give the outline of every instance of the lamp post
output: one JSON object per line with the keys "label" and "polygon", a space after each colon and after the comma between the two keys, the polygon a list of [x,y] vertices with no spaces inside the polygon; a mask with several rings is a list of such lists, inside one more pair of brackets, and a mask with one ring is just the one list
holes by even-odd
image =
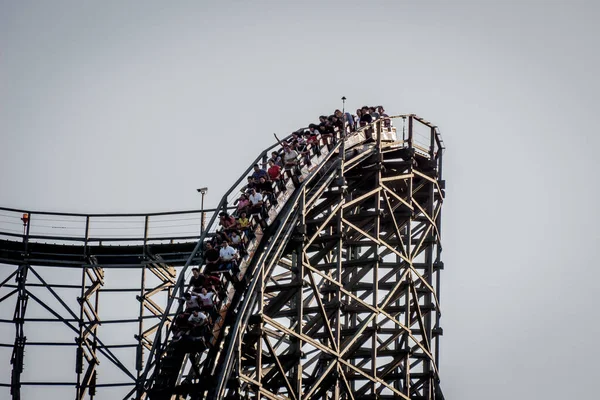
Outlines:
{"label": "lamp post", "polygon": [[21,219],[23,223],[23,236],[27,235],[26,234],[26,229],[29,222],[29,213],[24,213]]}
{"label": "lamp post", "polygon": [[341,99],[343,103],[342,111],[343,117],[343,135],[345,136],[347,132],[345,131],[347,130],[346,125],[346,119],[345,106],[346,98],[344,95]]}
{"label": "lamp post", "polygon": [[207,192],[208,188],[207,187],[204,187],[197,189],[197,192],[201,193],[201,220],[200,235],[202,235],[204,231],[205,227],[205,218],[204,203],[204,199],[205,195]]}

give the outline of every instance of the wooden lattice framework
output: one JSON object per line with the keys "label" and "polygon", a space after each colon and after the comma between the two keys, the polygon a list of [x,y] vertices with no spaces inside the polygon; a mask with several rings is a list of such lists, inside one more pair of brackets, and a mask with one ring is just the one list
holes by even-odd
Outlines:
{"label": "wooden lattice framework", "polygon": [[226,395],[242,398],[299,399],[377,398],[442,399],[438,375],[440,324],[439,298],[441,262],[441,210],[444,194],[444,182],[441,178],[442,148],[434,144],[436,129],[430,126],[432,145],[428,152],[412,143],[414,116],[408,116],[408,136],[405,142],[381,143],[342,152],[335,177],[321,187],[304,188],[299,200],[293,233],[285,243],[278,241],[271,244],[270,251],[279,252],[278,258],[267,257],[254,273],[258,277],[252,304],[238,319],[244,320],[225,346],[234,346],[234,365],[221,367],[223,379],[216,391],[206,391],[207,398],[219,398]]}

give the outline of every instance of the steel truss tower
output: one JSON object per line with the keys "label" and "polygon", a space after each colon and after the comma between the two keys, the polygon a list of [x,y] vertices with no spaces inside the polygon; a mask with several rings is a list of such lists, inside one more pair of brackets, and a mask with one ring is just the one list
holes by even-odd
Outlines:
{"label": "steel truss tower", "polygon": [[[392,116],[396,129],[381,119],[355,133],[340,136],[314,155],[318,165],[287,181],[287,191],[280,192],[282,206],[270,213],[267,226],[263,226],[239,278],[229,282],[229,293],[215,327],[213,346],[203,353],[183,352],[174,365],[170,336],[173,316],[181,309],[167,296],[183,292],[187,267],[202,264],[201,242],[215,233],[217,211],[234,206],[228,196],[237,189],[251,167],[236,182],[214,210],[205,210],[212,218],[202,235],[153,234],[152,220],[158,218],[172,219],[178,215],[159,214],[131,216],[143,230],[133,238],[103,238],[89,232],[96,216],[82,216],[84,231],[79,244],[43,244],[49,237],[30,233],[37,213],[29,213],[23,235],[0,233],[0,262],[16,267],[0,285],[0,304],[11,297],[16,299],[13,318],[0,320],[15,325],[11,383],[0,382],[0,386],[10,387],[13,399],[27,399],[20,393],[21,386],[36,382],[22,382],[24,350],[28,345],[26,327],[37,319],[27,318],[27,306],[35,296],[33,288],[49,291],[59,305],[45,307],[52,317],[76,332],[74,382],[61,382],[76,387],[76,399],[94,398],[97,390],[128,384],[117,382],[103,382],[100,368],[108,362],[126,375],[129,387],[124,398],[149,399],[381,399],[442,400],[439,369],[440,337],[443,332],[440,324],[441,214],[445,185],[442,175],[443,142],[436,126],[414,115]],[[113,293],[127,293],[138,302],[136,317],[107,319],[114,324],[136,323],[136,331],[126,344],[112,345],[101,341],[104,317],[100,304]],[[42,266],[67,267],[79,272],[79,285],[48,283],[37,270]],[[124,288],[107,288],[107,272],[114,268],[134,268],[138,283]],[[135,350],[134,365],[129,365],[113,350],[122,346]],[[79,291],[75,303],[64,300],[57,288]],[[38,343],[43,346],[66,345],[66,341]],[[256,159],[265,162],[269,147]],[[36,283],[27,280],[35,273]]]}

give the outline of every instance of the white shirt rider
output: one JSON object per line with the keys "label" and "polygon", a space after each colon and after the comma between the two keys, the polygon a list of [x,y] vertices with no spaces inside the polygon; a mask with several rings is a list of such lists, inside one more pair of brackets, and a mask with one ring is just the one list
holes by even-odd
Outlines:
{"label": "white shirt rider", "polygon": [[237,252],[233,247],[229,246],[227,241],[223,242],[223,246],[220,250],[220,256],[222,260],[226,262],[231,260],[235,258]]}

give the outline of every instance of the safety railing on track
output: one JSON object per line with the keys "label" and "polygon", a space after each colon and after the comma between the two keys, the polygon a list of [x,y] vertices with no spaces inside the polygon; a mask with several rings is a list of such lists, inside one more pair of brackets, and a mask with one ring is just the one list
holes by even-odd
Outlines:
{"label": "safety railing on track", "polygon": [[20,241],[26,236],[29,242],[36,242],[50,244],[64,244],[83,245],[83,243],[109,245],[113,243],[118,243],[122,245],[133,245],[146,241],[158,243],[164,242],[168,243],[189,242],[199,240],[203,218],[211,218],[217,209],[192,210],[141,214],[81,214],[35,211],[0,207],[0,239]]}

